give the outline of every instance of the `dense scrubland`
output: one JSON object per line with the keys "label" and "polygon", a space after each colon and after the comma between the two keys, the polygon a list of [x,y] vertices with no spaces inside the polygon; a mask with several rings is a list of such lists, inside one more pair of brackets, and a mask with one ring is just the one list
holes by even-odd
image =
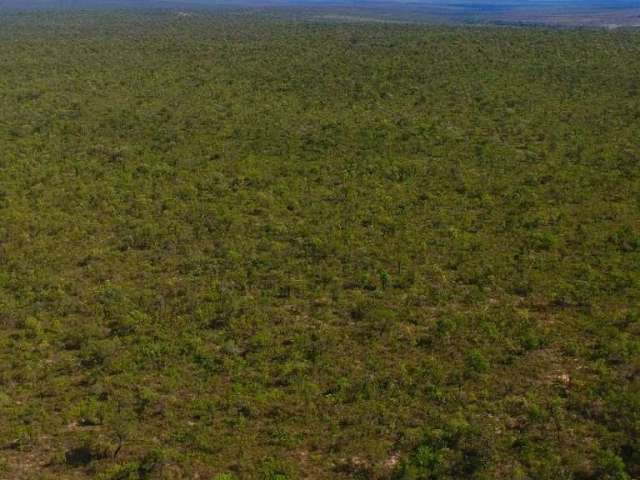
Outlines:
{"label": "dense scrubland", "polygon": [[112,13],[10,14],[0,18],[0,478],[7,479],[471,479],[627,480],[640,477],[640,33],[626,31],[419,27],[406,25],[354,25],[285,21],[243,12],[192,15]]}

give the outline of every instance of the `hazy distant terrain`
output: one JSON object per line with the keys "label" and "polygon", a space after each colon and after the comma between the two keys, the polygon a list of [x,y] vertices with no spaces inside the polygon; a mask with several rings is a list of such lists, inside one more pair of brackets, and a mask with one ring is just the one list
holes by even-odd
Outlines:
{"label": "hazy distant terrain", "polygon": [[569,26],[615,27],[640,27],[640,0],[600,0],[596,1],[554,0],[506,0],[482,1],[460,0],[434,0],[412,1],[366,0],[360,1],[338,0],[323,1],[311,0],[99,0],[0,0],[0,10],[119,8],[151,8],[196,10],[235,7],[270,8],[277,14],[293,14],[312,19],[347,22],[387,21],[451,23],[545,24]]}

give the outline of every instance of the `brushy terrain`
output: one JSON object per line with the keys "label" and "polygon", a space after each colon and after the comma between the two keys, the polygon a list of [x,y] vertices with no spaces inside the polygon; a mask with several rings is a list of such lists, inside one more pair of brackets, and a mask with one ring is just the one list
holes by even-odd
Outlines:
{"label": "brushy terrain", "polygon": [[329,24],[285,20],[250,14],[107,13],[19,14],[0,17],[0,479],[267,479],[523,479],[629,480],[640,476],[640,32]]}

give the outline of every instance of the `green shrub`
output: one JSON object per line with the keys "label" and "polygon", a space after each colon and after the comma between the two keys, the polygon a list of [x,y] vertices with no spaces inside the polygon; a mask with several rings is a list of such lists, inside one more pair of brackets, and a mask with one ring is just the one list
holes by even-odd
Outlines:
{"label": "green shrub", "polygon": [[625,465],[622,459],[611,451],[604,450],[599,453],[598,462],[596,470],[596,474],[599,479],[606,480],[630,480],[631,478],[626,471]]}
{"label": "green shrub", "polygon": [[468,370],[472,372],[478,373],[482,373],[486,372],[489,368],[489,362],[481,352],[477,350],[473,350],[466,355],[465,364]]}

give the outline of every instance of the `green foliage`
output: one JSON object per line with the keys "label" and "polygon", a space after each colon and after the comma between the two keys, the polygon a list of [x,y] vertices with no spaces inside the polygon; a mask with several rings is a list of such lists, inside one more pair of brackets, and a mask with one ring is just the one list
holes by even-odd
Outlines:
{"label": "green foliage", "polygon": [[255,480],[314,479],[627,479],[640,477],[640,301],[639,33],[630,31],[426,27],[418,25],[312,22],[234,10],[185,16],[170,11],[0,14],[0,478],[101,479],[207,478]]}
{"label": "green foliage", "polygon": [[233,476],[231,474],[227,473],[223,473],[216,475],[214,478],[214,480],[233,480]]}
{"label": "green foliage", "polygon": [[261,480],[287,480],[290,478],[287,472],[290,470],[282,461],[272,458],[270,458],[263,462],[261,469]]}
{"label": "green foliage", "polygon": [[631,478],[626,472],[624,461],[620,457],[609,451],[603,451],[598,459],[598,464],[597,477],[606,480],[628,480]]}
{"label": "green foliage", "polygon": [[489,363],[479,350],[472,350],[467,356],[465,360],[466,366],[469,371],[480,373],[487,371],[489,368]]}
{"label": "green foliage", "polygon": [[432,430],[425,434],[420,444],[406,462],[398,468],[394,478],[403,480],[426,479],[478,478],[487,468],[493,456],[492,447],[487,441],[487,437],[476,427],[472,426],[463,420],[453,420],[442,429]]}

